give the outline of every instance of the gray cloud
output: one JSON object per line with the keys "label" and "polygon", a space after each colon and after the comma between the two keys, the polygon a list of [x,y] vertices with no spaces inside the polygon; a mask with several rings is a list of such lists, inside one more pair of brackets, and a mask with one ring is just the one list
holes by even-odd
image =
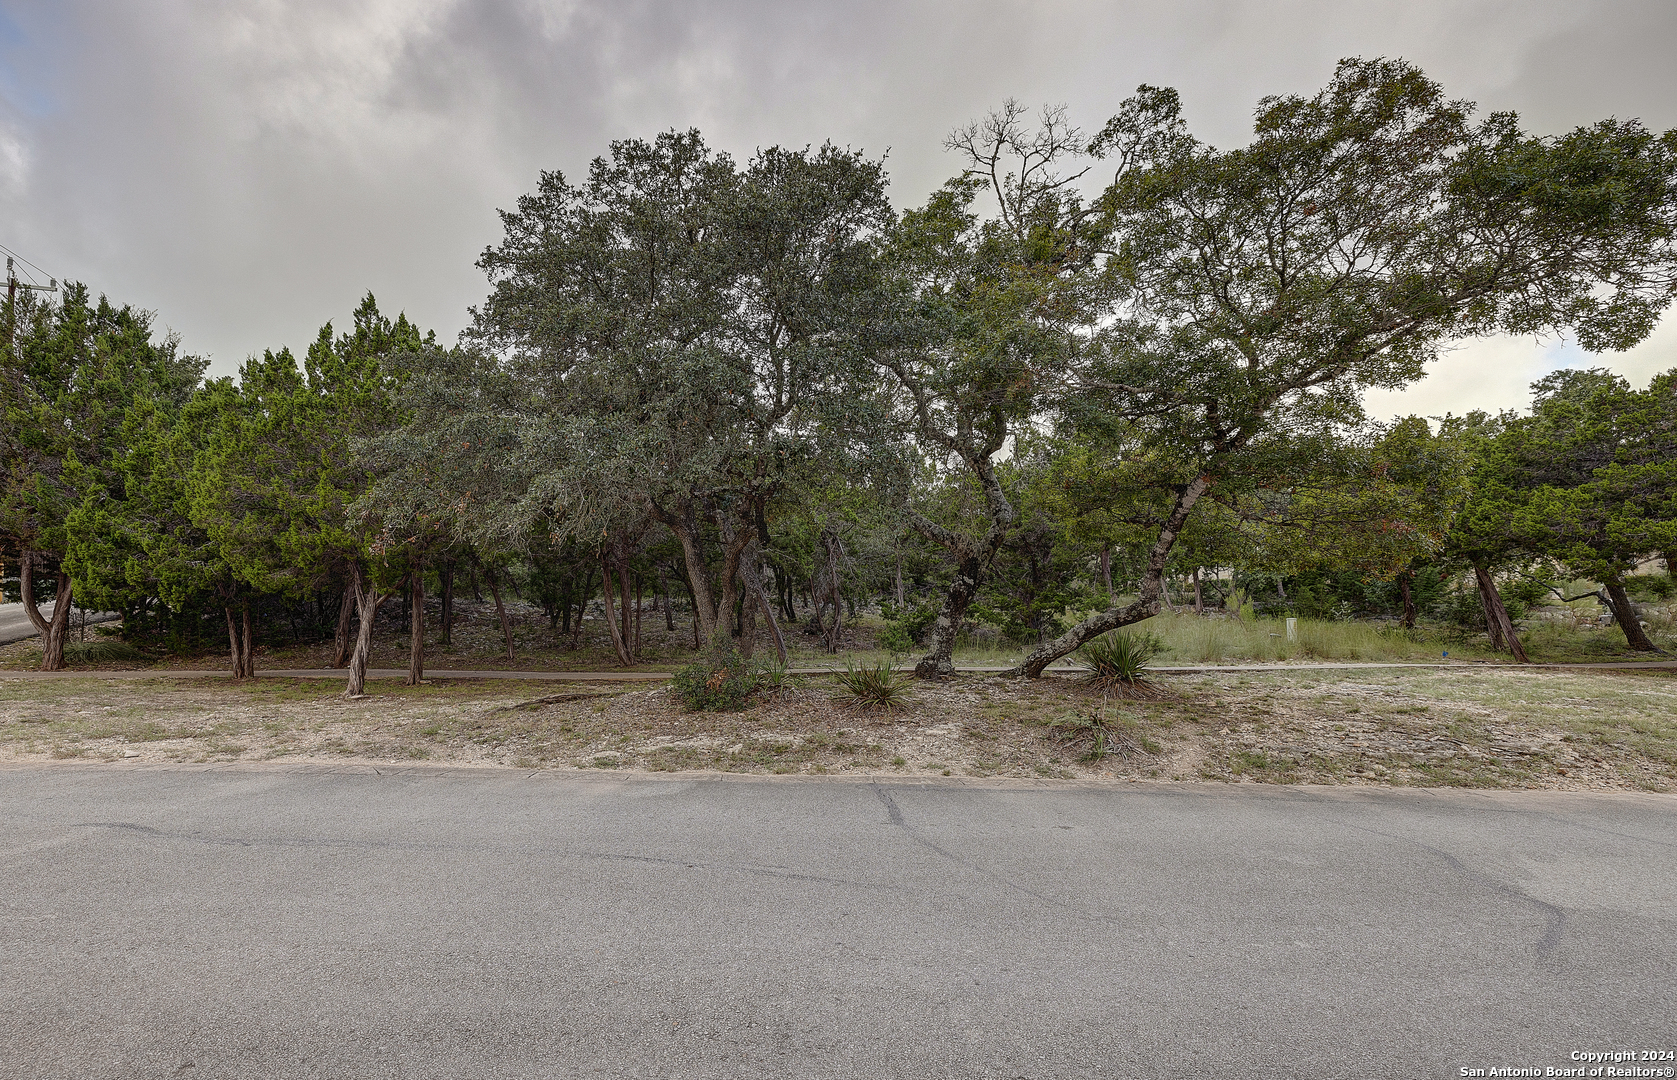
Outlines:
{"label": "gray cloud", "polygon": [[[1318,88],[1342,55],[1403,55],[1485,109],[1517,109],[1537,131],[1556,131],[1613,113],[1677,127],[1677,77],[1667,55],[1677,35],[1677,8],[1664,1],[1370,2],[1202,0],[1171,4],[1128,2],[885,2],[414,0],[117,3],[94,0],[0,0],[0,240],[52,271],[152,309],[227,374],[252,351],[309,341],[321,321],[344,318],[365,289],[451,339],[484,289],[474,258],[498,237],[497,207],[511,205],[545,167],[576,174],[613,139],[692,125],[738,157],[764,145],[836,142],[888,154],[898,203],[917,202],[956,166],[939,148],[945,132],[1006,98],[1061,103],[1091,128],[1142,81],[1181,88],[1195,132],[1224,146],[1243,140],[1258,97]],[[1584,358],[1553,345],[1499,341],[1460,349],[1416,390],[1375,404],[1428,411],[1520,404],[1525,373]],[[1626,365],[1638,371],[1677,365],[1665,330]]]}

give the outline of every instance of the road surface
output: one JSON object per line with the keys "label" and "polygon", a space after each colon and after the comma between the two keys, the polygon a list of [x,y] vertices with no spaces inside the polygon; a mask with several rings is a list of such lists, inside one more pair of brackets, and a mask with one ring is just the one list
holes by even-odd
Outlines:
{"label": "road surface", "polygon": [[1470,1068],[1570,1066],[1572,1054],[1677,1045],[1677,797],[958,781],[909,782],[263,766],[147,767],[70,763],[0,769],[0,1076],[37,1078],[732,1077],[1455,1077]]}
{"label": "road surface", "polygon": [[[28,618],[23,603],[0,603],[0,646],[39,635]],[[113,621],[121,617],[117,613],[89,612],[87,618],[88,625]],[[43,617],[50,620],[55,603],[49,602],[38,606]],[[72,606],[71,614],[72,622],[79,625],[80,613]]]}

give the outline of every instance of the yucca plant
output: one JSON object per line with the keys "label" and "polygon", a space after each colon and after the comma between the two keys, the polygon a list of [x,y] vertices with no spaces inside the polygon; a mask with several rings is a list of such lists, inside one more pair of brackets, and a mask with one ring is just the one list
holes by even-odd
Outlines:
{"label": "yucca plant", "polygon": [[1153,688],[1144,680],[1149,664],[1164,647],[1164,642],[1149,632],[1133,633],[1114,631],[1085,643],[1081,651],[1081,657],[1090,678],[1097,683],[1110,689],[1134,691],[1148,691]]}
{"label": "yucca plant", "polygon": [[874,664],[857,665],[849,662],[845,671],[836,674],[842,699],[861,708],[888,711],[901,706],[907,699],[909,688],[912,684],[912,676],[892,668],[888,661],[882,660]]}
{"label": "yucca plant", "polygon": [[1113,631],[1083,645],[1083,666],[1093,678],[1122,683],[1140,683],[1147,672],[1147,665],[1164,650],[1164,643],[1151,633],[1130,634],[1124,631]]}

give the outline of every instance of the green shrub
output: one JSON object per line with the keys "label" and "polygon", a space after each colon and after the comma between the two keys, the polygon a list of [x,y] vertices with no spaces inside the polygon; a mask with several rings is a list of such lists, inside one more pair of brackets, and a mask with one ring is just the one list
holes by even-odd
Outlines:
{"label": "green shrub", "polygon": [[903,704],[912,683],[912,675],[894,670],[886,660],[870,665],[847,664],[846,671],[835,675],[844,699],[860,707],[888,711]]}
{"label": "green shrub", "polygon": [[879,636],[879,646],[891,653],[906,653],[924,643],[926,632],[937,618],[938,609],[928,606],[920,606],[912,608],[899,608],[887,602],[881,609],[881,614],[888,624]]}
{"label": "green shrub", "polygon": [[675,673],[672,681],[677,694],[688,709],[699,711],[737,711],[748,706],[752,696],[763,683],[763,671],[743,657],[735,648],[716,651],[701,661],[682,668]]}
{"label": "green shrub", "polygon": [[1091,678],[1103,683],[1139,683],[1143,680],[1149,664],[1165,647],[1165,643],[1151,632],[1128,632],[1119,630],[1110,632],[1088,642],[1082,647],[1080,655]]}

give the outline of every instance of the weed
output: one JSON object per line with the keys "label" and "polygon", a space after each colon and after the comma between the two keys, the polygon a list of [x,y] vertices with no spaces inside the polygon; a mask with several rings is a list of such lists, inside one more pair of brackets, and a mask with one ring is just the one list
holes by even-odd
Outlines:
{"label": "weed", "polygon": [[1057,729],[1063,745],[1084,749],[1080,759],[1087,762],[1098,762],[1115,755],[1132,758],[1162,754],[1162,745],[1144,735],[1137,719],[1125,714],[1111,715],[1104,699],[1099,709],[1091,714],[1070,715],[1050,722],[1050,729]]}

